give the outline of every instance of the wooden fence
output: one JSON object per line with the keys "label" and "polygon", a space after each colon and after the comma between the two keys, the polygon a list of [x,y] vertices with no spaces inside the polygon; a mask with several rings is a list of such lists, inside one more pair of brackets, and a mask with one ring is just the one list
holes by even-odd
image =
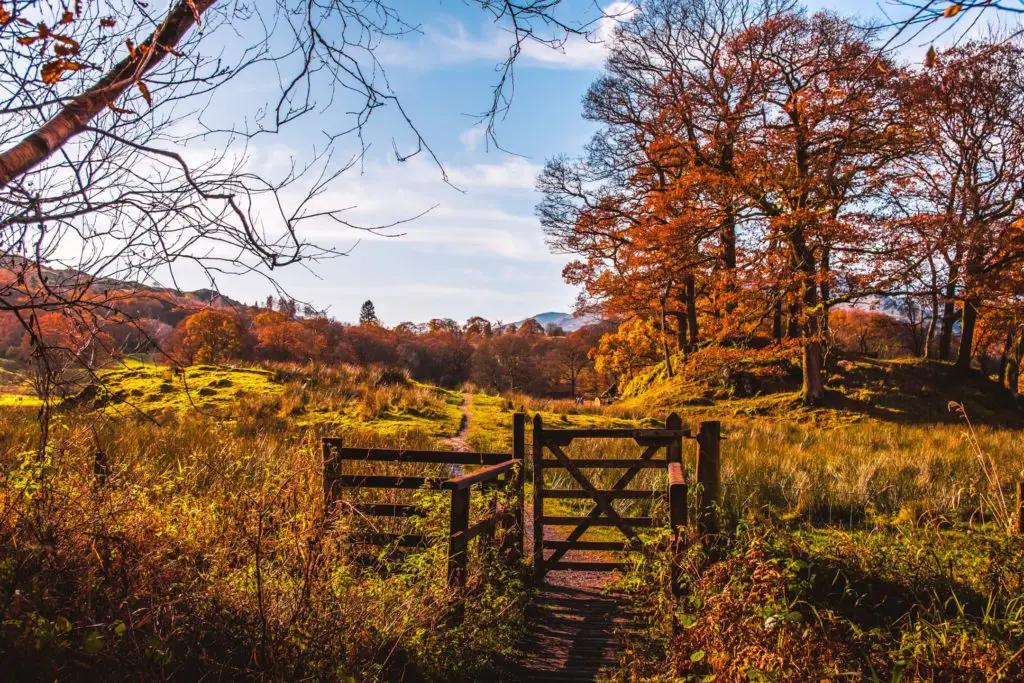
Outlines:
{"label": "wooden fence", "polygon": [[[333,515],[344,489],[431,489],[449,492],[448,565],[447,575],[449,586],[462,596],[466,590],[469,542],[479,536],[485,544],[491,545],[498,529],[503,530],[504,548],[511,562],[522,558],[524,544],[523,533],[525,426],[525,415],[515,414],[513,420],[513,450],[511,454],[356,448],[345,448],[340,438],[324,438],[322,442],[324,469],[323,476],[325,515]],[[345,462],[436,464],[478,468],[472,471],[448,477],[345,474]],[[352,503],[351,512],[372,517],[410,517],[423,515],[414,505],[387,503]],[[428,539],[422,534],[369,533],[352,537],[353,542],[375,545],[424,546]],[[472,493],[477,486],[481,490],[505,493],[511,504],[503,509],[497,509],[496,497],[492,497],[492,507],[483,519],[471,522]],[[455,619],[461,619],[464,607],[461,600],[457,603]]]}
{"label": "wooden fence", "polygon": [[[719,534],[721,495],[720,455],[721,425],[716,421],[703,421],[695,438],[683,427],[678,414],[667,416],[665,429],[547,429],[539,415],[534,418],[532,452],[534,530],[532,559],[535,576],[542,578],[548,570],[610,570],[623,566],[616,562],[573,562],[562,559],[571,550],[619,552],[643,548],[635,529],[653,525],[653,517],[622,517],[611,504],[615,500],[655,497],[657,492],[627,488],[640,471],[663,468],[667,475],[667,500],[670,530],[671,592],[674,599],[681,598],[680,559],[688,541],[689,487],[685,473],[683,439],[696,440],[694,514],[697,537],[707,543]],[[432,489],[450,492],[447,580],[453,590],[465,595],[469,542],[476,537],[491,545],[499,527],[503,531],[505,559],[515,562],[523,558],[526,460],[525,414],[513,415],[513,453],[478,453],[358,448],[345,448],[340,438],[323,438],[325,513],[331,516],[345,488],[388,489]],[[345,474],[344,462],[412,463],[454,465],[476,469],[447,477]],[[572,459],[562,450],[576,439],[631,440],[645,449],[637,459]],[[351,503],[352,512],[375,517],[410,517],[423,514],[416,506],[393,503]],[[593,509],[584,518],[544,514],[545,499],[579,499],[593,501]],[[482,520],[471,521],[472,494],[475,489],[505,492],[509,504],[502,508],[492,507]],[[428,540],[421,534],[369,534],[353,536],[354,542],[411,547],[424,545]],[[598,467],[624,472],[610,489],[598,489],[582,471]],[[558,489],[546,486],[543,471],[553,468],[567,470],[580,488]],[[581,540],[590,526],[617,527],[624,537],[622,542]],[[1024,534],[1024,481],[1017,484],[1016,514],[1009,531]],[[573,531],[563,539],[545,539],[545,526],[574,526]],[[97,452],[95,466],[96,481],[102,486],[109,470],[105,455]],[[464,607],[460,599],[454,616],[460,620]],[[664,449],[664,459],[653,457]],[[555,458],[544,459],[545,450]]]}

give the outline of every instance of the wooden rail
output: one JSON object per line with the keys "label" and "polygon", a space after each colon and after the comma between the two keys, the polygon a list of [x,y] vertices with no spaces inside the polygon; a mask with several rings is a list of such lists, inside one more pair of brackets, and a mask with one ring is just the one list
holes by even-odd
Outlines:
{"label": "wooden rail", "polygon": [[[533,440],[534,523],[533,563],[535,575],[540,579],[549,571],[580,569],[605,570],[620,568],[621,562],[582,562],[566,559],[566,554],[572,551],[634,551],[643,549],[643,543],[635,530],[655,526],[654,518],[647,516],[625,517],[613,507],[613,501],[651,499],[659,495],[657,491],[627,488],[642,470],[663,470],[674,460],[681,460],[682,440],[690,435],[677,414],[668,416],[664,429],[546,429],[539,415],[534,417]],[[631,440],[646,450],[637,458],[611,458],[573,459],[563,449],[579,439],[612,439]],[[595,504],[587,516],[572,516],[545,514],[544,500],[590,500]],[[549,489],[544,478],[544,470],[556,468],[567,471],[578,488]],[[586,541],[581,538],[590,527],[610,527],[618,529],[624,538],[621,542],[605,541]],[[612,488],[597,488],[584,470],[620,470],[619,474]],[[566,538],[545,539],[545,527],[574,526]],[[653,457],[664,449],[666,458]],[[554,458],[545,458],[545,451],[549,452]]]}
{"label": "wooden rail", "polygon": [[[355,448],[346,448],[340,438],[322,439],[323,459],[323,480],[325,520],[333,514],[344,489],[414,490],[423,488],[450,492],[447,578],[449,585],[459,596],[451,616],[456,623],[464,617],[464,596],[467,580],[469,541],[480,536],[490,546],[498,527],[504,530],[505,541],[501,550],[509,561],[519,561],[523,554],[522,510],[524,498],[523,460],[525,453],[525,416],[517,413],[513,418],[513,454]],[[449,478],[368,474],[345,474],[342,465],[346,462],[445,464],[482,467],[477,470]],[[422,534],[355,533],[350,538],[351,542],[372,545],[393,545],[404,548],[423,547],[429,540]],[[353,513],[367,516],[408,518],[423,516],[424,512],[412,505],[391,503],[354,503],[349,508]],[[476,486],[489,491],[504,491],[512,500],[510,505],[499,511],[495,496],[485,518],[472,524],[470,518],[472,489]]]}
{"label": "wooden rail", "polygon": [[[615,500],[646,500],[664,496],[668,505],[670,530],[671,592],[674,600],[682,595],[680,561],[687,537],[689,487],[683,462],[682,440],[691,436],[676,413],[667,417],[664,429],[546,429],[539,414],[534,418],[532,452],[534,524],[533,567],[538,578],[553,570],[605,571],[623,568],[623,562],[567,559],[565,554],[574,551],[622,553],[646,549],[637,530],[656,526],[655,516],[625,516],[612,506]],[[409,490],[425,488],[450,493],[447,581],[456,593],[464,597],[467,585],[469,543],[475,538],[490,546],[498,529],[504,530],[501,552],[509,562],[524,558],[524,465],[526,461],[525,414],[513,415],[512,453],[470,453],[412,450],[345,448],[340,438],[323,439],[325,515],[331,515],[345,488]],[[720,422],[702,422],[697,437],[695,519],[700,539],[708,543],[718,532],[721,493],[720,470]],[[477,468],[449,477],[344,473],[343,462],[450,464]],[[636,458],[573,459],[563,450],[578,439],[630,439],[645,450]],[[402,518],[424,516],[424,511],[405,503],[357,502],[348,508],[359,515]],[[429,541],[424,535],[396,533],[361,533],[352,535],[352,542],[403,547],[421,547]],[[481,520],[471,520],[473,489],[504,492],[510,500],[505,509],[498,509],[496,496]],[[588,515],[545,514],[544,500],[590,500],[595,504]],[[629,487],[642,471],[659,469],[667,473],[666,492]],[[546,468],[567,471],[577,487],[550,489],[543,480]],[[598,488],[584,471],[596,469],[617,470],[619,474],[613,486]],[[608,527],[620,530],[622,540],[585,540],[581,537],[590,527]],[[545,538],[544,527],[573,527],[566,537]],[[456,622],[464,616],[464,601],[459,599],[452,615]]]}

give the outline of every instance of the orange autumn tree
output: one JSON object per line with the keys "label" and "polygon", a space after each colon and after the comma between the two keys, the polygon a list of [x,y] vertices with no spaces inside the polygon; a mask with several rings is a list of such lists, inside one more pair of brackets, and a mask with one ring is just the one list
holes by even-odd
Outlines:
{"label": "orange autumn tree", "polygon": [[1000,290],[1024,266],[1024,159],[1020,152],[1024,147],[1024,77],[1024,48],[1014,43],[989,44],[974,42],[935,53],[926,66],[908,81],[907,106],[915,112],[913,153],[900,161],[895,196],[900,213],[911,216],[907,222],[915,238],[917,261],[932,265],[931,287],[937,296],[933,319],[940,318],[939,359],[950,359],[957,304],[960,310],[960,346],[956,362],[964,370],[971,366],[977,319],[987,305],[999,306]]}
{"label": "orange autumn tree", "polygon": [[[907,133],[898,96],[899,69],[878,56],[872,33],[824,12],[810,16],[792,9],[792,3],[746,3],[729,0],[698,0],[686,3],[646,3],[638,18],[619,31],[607,74],[596,82],[587,98],[586,115],[604,124],[581,161],[554,159],[538,180],[545,197],[538,209],[552,247],[581,257],[564,271],[567,280],[583,285],[587,294],[611,312],[652,316],[662,338],[678,302],[677,348],[692,347],[703,316],[712,342],[748,338],[774,316],[773,337],[781,338],[782,306],[788,307],[792,333],[801,339],[804,399],[813,403],[823,398],[824,337],[829,306],[890,282],[894,275],[864,256],[888,248],[890,236],[863,217],[885,186],[883,169],[904,150]],[[663,342],[663,354],[671,372],[668,350]]]}
{"label": "orange autumn tree", "polygon": [[184,363],[216,364],[245,357],[251,348],[251,340],[238,316],[228,311],[210,309],[206,309],[192,315],[185,319],[179,327],[175,347],[176,355]]}
{"label": "orange autumn tree", "polygon": [[269,360],[288,360],[303,361],[321,359],[326,346],[325,334],[317,326],[291,318],[282,312],[266,311],[256,315],[252,322],[251,329],[256,342],[255,351],[257,357]]}

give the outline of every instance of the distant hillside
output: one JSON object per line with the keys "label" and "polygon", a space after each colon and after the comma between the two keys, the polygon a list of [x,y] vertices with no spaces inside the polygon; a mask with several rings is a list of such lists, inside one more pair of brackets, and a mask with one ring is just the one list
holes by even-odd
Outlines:
{"label": "distant hillside", "polygon": [[[215,290],[206,288],[193,291],[182,291],[172,288],[107,277],[97,277],[71,268],[63,269],[44,266],[40,270],[43,279],[54,289],[74,289],[87,284],[90,290],[98,293],[116,290],[140,294],[160,294],[192,302],[197,301],[208,305],[241,308],[243,304]],[[37,273],[34,262],[17,256],[8,256],[0,260],[0,273],[7,272],[13,278],[16,273],[23,273],[29,278],[35,278]]]}
{"label": "distant hillside", "polygon": [[560,328],[566,332],[571,332],[579,329],[585,326],[601,322],[601,317],[590,315],[577,316],[573,314],[561,312],[545,312],[513,323],[517,328],[523,324],[526,320],[533,319],[546,329],[550,325],[554,325]]}

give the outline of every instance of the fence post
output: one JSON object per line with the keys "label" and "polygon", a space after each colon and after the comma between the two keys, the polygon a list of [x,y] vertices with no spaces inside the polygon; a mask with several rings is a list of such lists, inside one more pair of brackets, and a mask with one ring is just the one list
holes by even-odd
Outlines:
{"label": "fence post", "polygon": [[674,634],[677,629],[677,622],[675,612],[675,607],[681,594],[680,567],[680,559],[687,520],[687,487],[681,462],[675,461],[668,463],[668,490],[670,521],[670,577],[673,609],[672,616],[672,629]]}
{"label": "fence post", "polygon": [[543,422],[540,414],[534,416],[532,441],[533,489],[533,559],[534,577],[540,579],[543,575],[543,525],[541,521],[543,514]]}
{"label": "fence post", "polygon": [[1016,533],[1019,535],[1024,535],[1024,481],[1018,481],[1016,489],[1017,497],[1017,506]]}
{"label": "fence post", "polygon": [[451,498],[448,561],[448,584],[450,588],[458,592],[457,601],[452,617],[455,622],[461,622],[464,615],[464,603],[462,593],[466,583],[467,557],[468,544],[467,539],[470,511],[470,487],[451,491]]}
{"label": "fence post", "polygon": [[516,560],[521,560],[524,555],[524,541],[525,537],[524,520],[525,494],[525,468],[526,464],[525,425],[526,417],[525,413],[518,412],[513,415],[513,457],[519,463],[513,474],[511,495],[514,502],[514,555]]}
{"label": "fence post", "polygon": [[109,463],[106,452],[101,449],[97,449],[94,456],[94,486],[97,488],[105,488],[109,474]]}
{"label": "fence post", "polygon": [[697,480],[699,485],[697,507],[697,524],[702,542],[718,532],[718,520],[717,509],[720,504],[721,489],[720,484],[720,450],[721,424],[717,421],[702,422],[697,440],[698,444],[697,467]]}
{"label": "fence post", "polygon": [[337,483],[342,475],[342,461],[337,450],[341,447],[341,439],[322,439],[323,465],[324,516],[326,520],[330,514],[333,504],[336,500],[335,491]]}
{"label": "fence post", "polygon": [[[672,440],[671,444],[667,447],[666,458],[669,462],[682,462],[682,436],[680,435]],[[673,412],[666,419],[666,429],[671,430],[682,430],[682,421],[680,417],[677,413]]]}

